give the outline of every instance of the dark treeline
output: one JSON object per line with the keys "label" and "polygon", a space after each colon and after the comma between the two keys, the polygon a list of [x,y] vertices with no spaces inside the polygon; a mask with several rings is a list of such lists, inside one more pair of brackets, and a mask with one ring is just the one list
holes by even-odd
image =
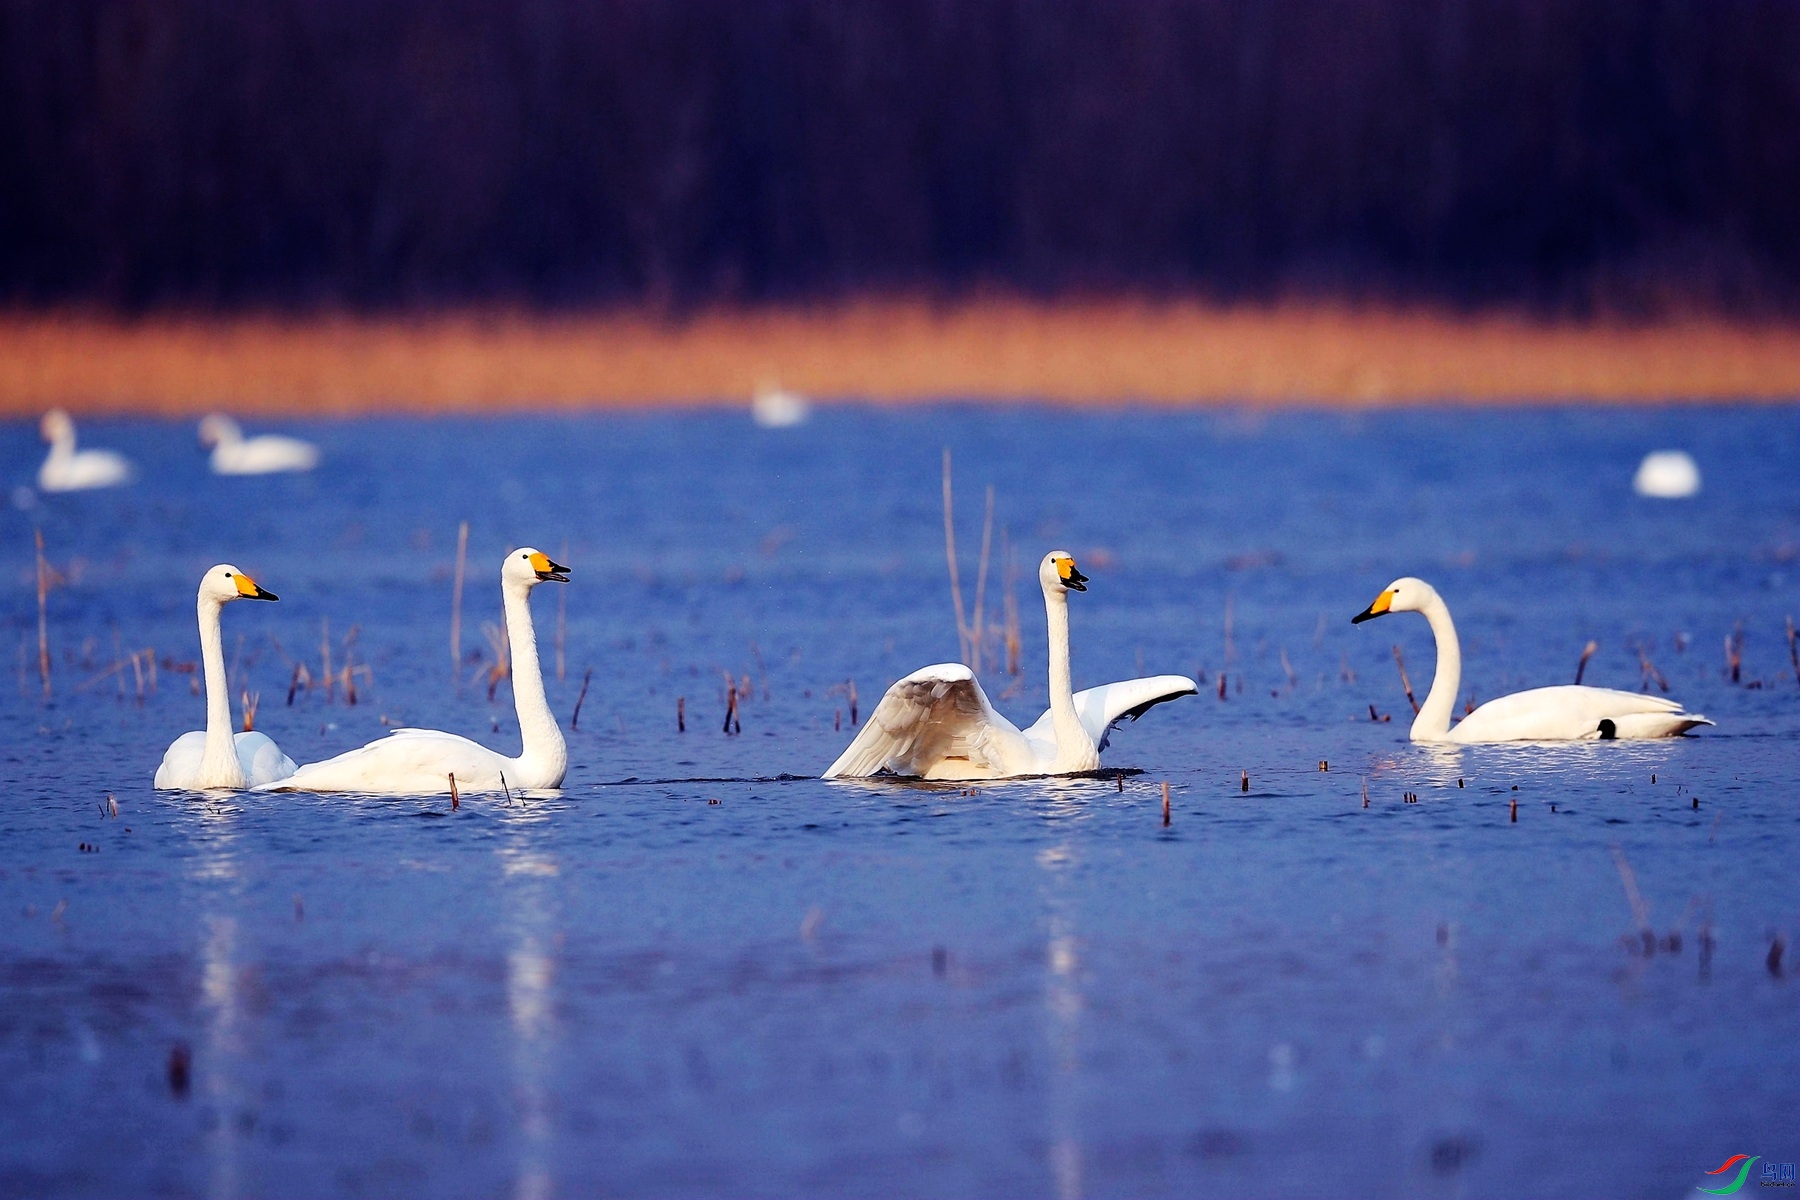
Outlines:
{"label": "dark treeline", "polygon": [[1790,0],[187,0],[0,0],[0,301],[150,307],[655,303],[807,299],[865,290],[1114,289],[1233,298],[1301,295],[1521,304],[1556,312],[1652,312],[1693,305],[1759,312],[1800,310],[1800,5]]}

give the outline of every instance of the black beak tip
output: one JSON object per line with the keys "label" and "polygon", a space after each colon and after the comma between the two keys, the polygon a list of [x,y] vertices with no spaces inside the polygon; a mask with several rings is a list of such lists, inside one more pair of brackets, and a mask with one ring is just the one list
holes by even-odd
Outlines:
{"label": "black beak tip", "polygon": [[1351,624],[1359,624],[1373,618],[1376,614],[1366,610],[1351,618]]}
{"label": "black beak tip", "polygon": [[255,599],[270,601],[276,601],[280,598],[274,593],[259,587]]}
{"label": "black beak tip", "polygon": [[546,571],[537,572],[537,576],[540,581],[569,582],[569,574],[570,568],[551,561]]}

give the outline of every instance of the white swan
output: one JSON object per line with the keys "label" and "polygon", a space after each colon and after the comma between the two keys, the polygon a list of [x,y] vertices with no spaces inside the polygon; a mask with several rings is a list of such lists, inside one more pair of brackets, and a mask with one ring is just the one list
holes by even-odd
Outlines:
{"label": "white swan", "polygon": [[262,435],[245,439],[237,422],[227,414],[213,413],[201,419],[198,429],[200,445],[213,448],[210,460],[212,472],[222,475],[249,475],[312,470],[318,462],[318,450],[312,443],[286,436]]}
{"label": "white swan", "polygon": [[1417,611],[1427,618],[1436,640],[1437,662],[1432,686],[1411,727],[1411,740],[1464,743],[1633,739],[1677,736],[1698,725],[1714,724],[1704,716],[1688,713],[1676,702],[1643,694],[1587,686],[1567,685],[1541,687],[1501,697],[1479,706],[1452,728],[1450,720],[1460,686],[1461,660],[1459,642],[1448,608],[1435,589],[1420,579],[1405,576],[1392,582],[1352,623],[1359,623],[1390,612]]}
{"label": "white swan", "polygon": [[74,423],[63,409],[54,409],[44,415],[40,426],[41,436],[52,447],[38,474],[38,488],[45,492],[66,492],[114,486],[129,481],[134,473],[131,463],[121,455],[107,450],[77,450]]}
{"label": "white swan", "polygon": [[327,760],[302,766],[291,776],[259,790],[355,792],[418,795],[449,793],[452,773],[458,791],[489,792],[511,789],[549,789],[559,787],[568,767],[565,741],[546,700],[529,606],[529,591],[543,581],[568,582],[568,569],[528,546],[509,553],[503,563],[501,579],[512,666],[512,685],[522,738],[522,754],[509,758],[465,737],[433,730],[399,729],[384,738]]}
{"label": "white swan", "polygon": [[892,685],[850,746],[824,773],[824,778],[872,776],[882,772],[929,779],[963,780],[1071,773],[1096,769],[1113,727],[1127,716],[1134,719],[1153,705],[1197,691],[1192,679],[1170,675],[1121,681],[1071,694],[1067,592],[1085,590],[1086,581],[1068,552],[1054,551],[1042,560],[1039,575],[1048,617],[1050,709],[1023,732],[994,710],[971,671],[959,663],[925,667]]}
{"label": "white swan", "polygon": [[276,601],[277,597],[232,565],[224,564],[211,568],[202,578],[196,598],[207,706],[206,730],[184,733],[169,746],[153,780],[155,789],[238,789],[272,782],[292,774],[297,767],[266,734],[255,731],[232,733],[228,685],[222,651],[220,611],[223,604],[240,599]]}

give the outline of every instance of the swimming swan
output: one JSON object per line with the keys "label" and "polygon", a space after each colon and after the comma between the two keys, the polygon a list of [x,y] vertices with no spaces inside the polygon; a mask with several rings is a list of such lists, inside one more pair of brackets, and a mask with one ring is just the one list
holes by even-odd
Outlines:
{"label": "swimming swan", "polygon": [[237,789],[272,782],[292,774],[297,767],[266,734],[255,731],[232,733],[228,688],[222,651],[220,611],[223,604],[240,599],[276,601],[278,596],[265,590],[232,565],[224,564],[211,568],[201,580],[197,598],[198,619],[207,703],[206,730],[184,733],[170,745],[153,780],[156,789]]}
{"label": "swimming swan", "polygon": [[1447,606],[1432,586],[1414,577],[1395,579],[1352,623],[1359,623],[1390,612],[1420,611],[1430,624],[1436,641],[1437,663],[1432,686],[1411,728],[1411,740],[1464,743],[1633,739],[1677,736],[1696,726],[1714,724],[1704,716],[1688,713],[1676,702],[1648,695],[1588,686],[1565,685],[1536,688],[1488,701],[1451,727],[1450,718],[1460,686],[1461,659],[1458,638]]}
{"label": "swimming swan", "polygon": [[38,474],[38,488],[45,492],[66,492],[114,486],[129,481],[134,473],[130,462],[119,454],[104,450],[76,450],[76,437],[73,421],[63,409],[54,409],[44,415],[40,427],[41,435],[52,447]]}
{"label": "swimming swan", "polygon": [[464,737],[439,731],[407,728],[331,759],[302,766],[291,776],[260,790],[334,791],[416,795],[449,793],[453,773],[457,790],[469,792],[557,788],[567,773],[566,743],[546,700],[529,606],[529,591],[543,581],[568,582],[568,568],[557,564],[540,552],[528,547],[511,552],[503,562],[501,581],[511,655],[513,689],[522,738],[522,755],[511,759]]}
{"label": "swimming swan", "polygon": [[228,415],[213,412],[199,422],[198,430],[200,445],[212,448],[210,462],[213,473],[223,475],[248,475],[312,470],[318,462],[318,450],[312,443],[286,436],[262,435],[245,439],[237,422]]}
{"label": "swimming swan", "polygon": [[970,669],[958,663],[925,667],[891,686],[852,745],[823,773],[825,778],[871,776],[881,772],[930,779],[967,780],[1071,773],[1096,769],[1113,727],[1126,717],[1135,719],[1151,706],[1197,691],[1192,679],[1170,675],[1121,681],[1071,694],[1067,592],[1085,590],[1086,580],[1068,553],[1056,550],[1042,560],[1039,575],[1048,617],[1050,708],[1031,728],[1021,731],[993,709]]}

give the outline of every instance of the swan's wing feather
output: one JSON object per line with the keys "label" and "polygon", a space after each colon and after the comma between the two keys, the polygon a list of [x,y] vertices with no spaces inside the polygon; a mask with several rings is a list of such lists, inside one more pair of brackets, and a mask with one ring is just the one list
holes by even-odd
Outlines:
{"label": "swan's wing feather", "polygon": [[849,747],[824,773],[824,778],[872,776],[884,770],[900,775],[923,776],[931,765],[946,758],[964,758],[995,771],[1002,771],[1005,732],[1018,732],[994,710],[970,669],[960,664],[941,664],[921,669],[892,685]]}
{"label": "swan's wing feather", "polygon": [[[1126,719],[1135,720],[1151,707],[1198,691],[1193,679],[1180,676],[1164,675],[1120,681],[1083,690],[1073,695],[1074,707],[1084,729],[1094,739],[1097,751],[1106,750],[1112,730]],[[1026,733],[1027,738],[1053,739],[1051,712],[1046,712]]]}
{"label": "swan's wing feather", "polygon": [[191,731],[180,736],[169,746],[153,780],[153,787],[159,789],[177,789],[186,787],[185,781],[197,777],[204,751],[206,734],[202,731]]}
{"label": "swan's wing feather", "polygon": [[265,786],[265,790],[357,791],[406,794],[438,794],[449,792],[449,775],[455,773],[459,789],[474,791],[499,789],[499,777],[508,759],[470,739],[441,731],[418,729],[393,730],[388,736],[330,759],[301,766],[292,775]]}
{"label": "swan's wing feather", "polygon": [[265,734],[253,730],[234,734],[234,745],[247,786],[253,787],[278,781],[294,774],[298,768],[291,758],[281,751],[278,745]]}
{"label": "swan's wing feather", "polygon": [[1500,697],[1481,705],[1454,728],[1457,738],[1478,741],[1562,740],[1596,736],[1600,722],[1653,716],[1678,722],[1687,717],[1680,703],[1662,697],[1605,688],[1573,685],[1558,685],[1528,690]]}

